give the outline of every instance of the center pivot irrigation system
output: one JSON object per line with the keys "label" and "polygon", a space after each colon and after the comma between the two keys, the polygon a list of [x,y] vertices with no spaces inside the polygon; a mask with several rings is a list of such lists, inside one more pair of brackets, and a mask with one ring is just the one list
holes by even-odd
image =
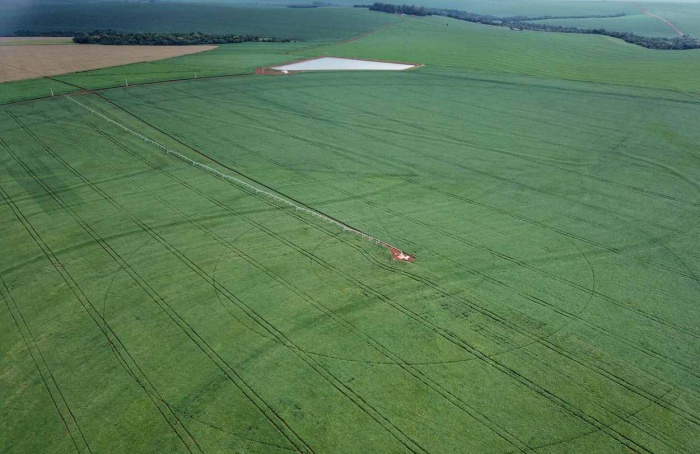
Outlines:
{"label": "center pivot irrigation system", "polygon": [[127,127],[90,107],[67,95],[64,97],[94,114],[107,121],[119,127],[125,131],[161,149],[167,154],[178,158],[194,167],[197,167],[227,181],[231,181],[237,184],[255,192],[269,197],[283,204],[294,207],[297,211],[302,211],[323,220],[342,228],[344,232],[349,232],[378,245],[385,247],[391,251],[393,259],[402,261],[411,262],[415,262],[415,257],[405,253],[399,249],[382,240],[350,226],[338,220],[306,206],[303,206],[277,194],[264,190],[234,176],[226,174],[205,164],[198,162],[155,141]]}

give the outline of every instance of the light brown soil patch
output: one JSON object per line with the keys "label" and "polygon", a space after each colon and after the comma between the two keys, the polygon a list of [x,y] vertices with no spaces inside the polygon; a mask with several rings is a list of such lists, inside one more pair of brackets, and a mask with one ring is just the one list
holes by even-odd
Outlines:
{"label": "light brown soil patch", "polygon": [[255,69],[255,74],[258,75],[281,75],[285,74],[280,71],[275,70],[271,67],[267,66],[268,67],[259,67]]}
{"label": "light brown soil patch", "polygon": [[218,46],[205,45],[197,46],[111,46],[89,45],[26,45],[14,46],[0,46],[0,82],[26,79],[64,74],[81,71],[170,58],[214,49]]}
{"label": "light brown soil patch", "polygon": [[393,260],[396,260],[409,262],[413,262],[415,261],[415,257],[411,255],[407,254],[402,251],[387,244],[384,244],[385,247],[391,251]]}

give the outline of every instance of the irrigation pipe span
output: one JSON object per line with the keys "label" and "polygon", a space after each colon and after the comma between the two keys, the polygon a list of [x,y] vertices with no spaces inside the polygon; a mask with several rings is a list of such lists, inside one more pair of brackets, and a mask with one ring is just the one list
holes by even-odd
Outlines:
{"label": "irrigation pipe span", "polygon": [[349,232],[359,236],[369,241],[387,248],[391,251],[394,259],[408,261],[413,261],[414,257],[404,253],[399,249],[380,239],[359,230],[330,217],[322,213],[304,206],[301,206],[289,200],[271,192],[261,189],[245,181],[230,175],[224,173],[200,162],[196,161],[153,140],[131,129],[88,106],[65,94],[65,98],[77,104],[92,113],[133,135],[163,150],[166,154],[174,156],[191,165],[199,168],[225,180],[234,182],[239,185],[254,191],[257,194],[262,194],[282,203],[335,225],[343,229],[343,231]]}

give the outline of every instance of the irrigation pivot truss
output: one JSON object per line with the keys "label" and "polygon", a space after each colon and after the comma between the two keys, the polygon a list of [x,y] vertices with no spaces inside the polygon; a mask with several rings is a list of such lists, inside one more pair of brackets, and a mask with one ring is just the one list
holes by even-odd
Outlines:
{"label": "irrigation pivot truss", "polygon": [[64,97],[99,117],[152,145],[156,146],[167,154],[175,157],[195,167],[199,168],[224,180],[232,182],[247,189],[255,192],[255,194],[267,196],[281,203],[330,223],[348,232],[359,236],[366,240],[389,249],[394,260],[413,262],[415,258],[386,242],[314,209],[299,204],[277,194],[261,188],[234,176],[222,172],[205,164],[194,160],[155,141],[84,104],[70,96],[66,95]]}

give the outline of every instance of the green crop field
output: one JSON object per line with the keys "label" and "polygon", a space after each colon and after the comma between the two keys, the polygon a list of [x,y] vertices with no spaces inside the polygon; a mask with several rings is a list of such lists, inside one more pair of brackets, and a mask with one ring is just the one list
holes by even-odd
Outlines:
{"label": "green crop field", "polygon": [[308,42],[341,40],[349,38],[377,27],[395,22],[397,18],[390,15],[379,15],[363,9],[343,8],[295,9],[279,7],[262,7],[219,5],[215,4],[203,5],[180,3],[158,4],[130,2],[107,2],[100,4],[91,4],[89,8],[79,4],[40,4],[10,8],[0,16],[0,33],[11,33],[18,30],[47,31],[88,31],[110,29],[127,32],[154,32],[159,33],[196,31],[217,34],[234,33],[300,39]]}
{"label": "green crop field", "polygon": [[[700,451],[700,211],[700,81],[697,51],[650,51],[603,37],[517,32],[438,18],[394,19],[394,24],[350,42],[223,46],[217,52],[5,85],[15,99],[29,98],[47,82],[90,89],[79,93],[0,106],[0,452],[381,453],[694,453]],[[421,62],[426,66],[405,72],[312,72],[283,76],[252,76],[252,67],[320,55]],[[416,256],[415,263],[395,261],[385,247],[305,211],[308,207]],[[139,82],[186,78],[194,70],[223,76],[112,88],[124,76]]]}
{"label": "green crop field", "polygon": [[661,20],[639,12],[638,13],[621,17],[609,18],[558,19],[543,20],[534,22],[554,25],[569,26],[577,27],[587,29],[593,29],[600,28],[608,30],[632,32],[644,36],[673,38],[679,36],[677,32]]}
{"label": "green crop field", "polygon": [[695,36],[700,36],[700,3],[655,3],[653,4],[643,4],[641,5],[651,13],[656,14],[668,20],[679,28],[683,32]]}
{"label": "green crop field", "polygon": [[[488,14],[498,16],[527,15],[531,16],[550,15],[562,16],[585,15],[597,15],[616,14],[621,12],[630,13],[638,12],[637,8],[629,1],[584,1],[530,0],[526,2],[518,0],[427,0],[414,3],[417,5],[438,8],[448,8],[462,10],[482,14]],[[385,1],[380,3],[402,4],[406,2],[401,1]]]}
{"label": "green crop field", "polygon": [[684,33],[693,36],[700,36],[700,3],[690,3],[686,4],[674,3],[651,3],[639,5],[636,9],[626,10],[621,8],[618,12],[625,12],[627,16],[614,18],[563,19],[557,19],[538,21],[542,23],[572,26],[583,28],[603,28],[609,30],[633,32],[637,34],[645,36],[673,38],[679,36],[675,30],[657,17],[653,17],[642,12],[643,9],[669,21]]}
{"label": "green crop field", "polygon": [[502,27],[494,27],[438,17],[429,17],[416,20],[409,20],[381,30],[365,38],[340,45],[322,47],[296,53],[305,56],[320,56],[328,54],[344,57],[412,61],[456,71],[475,71],[486,74],[517,74],[549,79],[582,81],[673,90],[686,93],[700,93],[700,78],[696,77],[700,69],[700,50],[669,52],[647,49],[605,36],[549,33],[528,31],[512,31]]}

